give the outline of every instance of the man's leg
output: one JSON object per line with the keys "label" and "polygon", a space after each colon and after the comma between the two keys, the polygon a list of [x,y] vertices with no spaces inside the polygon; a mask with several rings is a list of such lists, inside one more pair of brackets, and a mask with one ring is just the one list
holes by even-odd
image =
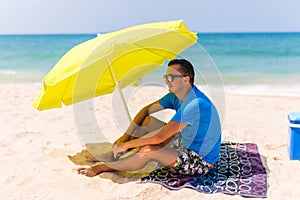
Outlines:
{"label": "man's leg", "polygon": [[[153,132],[157,131],[163,127],[166,123],[154,117],[150,116],[149,116],[145,118],[141,126],[137,128],[137,129],[133,135],[130,139],[130,140],[139,138],[141,137],[145,137],[150,136],[154,133],[151,134],[151,132]],[[171,138],[161,144],[161,146],[164,146],[172,144],[171,142],[174,137],[171,137]]]}
{"label": "man's leg", "polygon": [[141,126],[137,127],[135,131],[131,137],[130,140],[142,137],[142,136],[146,135],[146,134],[159,129],[163,127],[165,124],[166,123],[156,118],[151,116],[147,116],[143,121],[141,124]]}
{"label": "man's leg", "polygon": [[160,145],[154,145],[150,146],[145,146],[141,148],[139,152],[129,157],[115,162],[104,164],[97,165],[92,167],[85,168],[85,167],[77,169],[78,173],[81,174],[91,177],[103,172],[120,171],[131,171],[140,169],[146,165],[149,161],[154,161],[158,162],[164,166],[171,167],[169,168],[173,167],[176,161],[177,157],[177,151],[171,148],[167,147],[163,147]]}
{"label": "man's leg", "polygon": [[[139,138],[146,135],[151,132],[162,128],[165,124],[166,123],[154,117],[148,116],[143,120],[141,126],[137,127],[137,128],[131,137],[130,140]],[[86,155],[85,157],[89,160],[93,162],[104,161],[102,162],[112,161],[116,161],[112,152],[107,152],[109,153],[98,155]]]}

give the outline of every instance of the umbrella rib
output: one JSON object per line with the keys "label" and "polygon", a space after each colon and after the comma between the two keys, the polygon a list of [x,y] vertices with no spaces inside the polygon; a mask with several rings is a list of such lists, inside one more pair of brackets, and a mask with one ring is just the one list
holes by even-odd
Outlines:
{"label": "umbrella rib", "polygon": [[148,51],[161,57],[167,60],[169,60],[167,58],[159,54],[154,51],[151,50],[147,48],[145,48],[135,43],[132,43],[135,45],[140,48],[144,49]]}
{"label": "umbrella rib", "polygon": [[[151,49],[145,48],[139,45],[134,42],[135,43],[131,43],[133,44],[140,48],[144,49],[152,53],[164,58],[164,59],[169,60],[167,58],[155,52],[150,50]],[[176,53],[170,52],[176,55],[179,55],[181,52]],[[182,28],[178,28],[175,30],[173,30],[174,33],[176,30],[180,30]],[[167,31],[167,32],[161,34],[163,34],[167,33],[172,31]],[[160,35],[159,33],[158,35]]]}
{"label": "umbrella rib", "polygon": [[[68,80],[65,88],[64,89],[63,96],[62,94],[61,103],[62,101],[65,106],[64,98],[66,93],[66,91],[68,87],[66,87],[70,84],[70,80],[72,79],[68,78],[70,79],[66,79]],[[73,103],[73,98],[72,101]]]}

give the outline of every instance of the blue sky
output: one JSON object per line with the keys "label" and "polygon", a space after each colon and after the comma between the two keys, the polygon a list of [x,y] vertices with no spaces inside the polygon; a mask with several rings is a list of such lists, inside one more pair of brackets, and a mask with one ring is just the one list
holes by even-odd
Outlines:
{"label": "blue sky", "polygon": [[0,0],[0,34],[69,33],[88,33],[105,32],[117,30],[130,26],[145,23],[170,20],[183,19],[191,30],[201,32],[300,32],[300,0],[191,0],[182,1],[176,0],[75,0]]}

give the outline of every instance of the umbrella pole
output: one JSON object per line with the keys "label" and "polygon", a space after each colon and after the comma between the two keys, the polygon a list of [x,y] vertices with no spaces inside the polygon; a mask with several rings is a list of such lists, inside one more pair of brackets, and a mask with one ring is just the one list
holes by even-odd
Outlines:
{"label": "umbrella pole", "polygon": [[115,75],[114,71],[111,65],[109,64],[108,64],[111,74],[116,85],[116,87],[120,96],[122,104],[125,110],[127,117],[129,121],[130,124],[132,121],[130,113],[127,105],[123,94],[121,90],[120,83],[117,79]]}
{"label": "umbrella pole", "polygon": [[131,120],[132,122],[131,116],[127,105],[123,94],[121,90],[121,88],[119,82],[120,81],[117,81],[116,86],[121,99],[121,101],[126,112],[127,116],[128,119],[131,124]]}

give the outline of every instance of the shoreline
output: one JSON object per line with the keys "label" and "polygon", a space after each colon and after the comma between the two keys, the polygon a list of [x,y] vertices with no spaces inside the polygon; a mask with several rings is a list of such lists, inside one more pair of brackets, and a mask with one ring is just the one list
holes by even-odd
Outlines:
{"label": "shoreline", "polygon": [[[219,86],[208,86],[210,87],[218,89],[224,89],[225,96],[226,94],[243,95],[258,96],[289,97],[300,97],[300,84],[245,84],[241,85],[237,84],[227,84],[229,85]],[[39,82],[35,81],[37,82],[26,82],[4,83],[0,83],[0,87],[12,86],[29,85],[30,85],[39,89],[42,88],[42,81]],[[206,85],[197,85],[197,87],[201,90],[205,92],[207,87]],[[132,88],[137,89],[141,86],[143,89],[143,85],[136,87]],[[150,85],[146,85],[146,87],[153,87]],[[37,95],[38,93],[40,91],[37,91]],[[157,86],[152,86],[155,87]]]}

